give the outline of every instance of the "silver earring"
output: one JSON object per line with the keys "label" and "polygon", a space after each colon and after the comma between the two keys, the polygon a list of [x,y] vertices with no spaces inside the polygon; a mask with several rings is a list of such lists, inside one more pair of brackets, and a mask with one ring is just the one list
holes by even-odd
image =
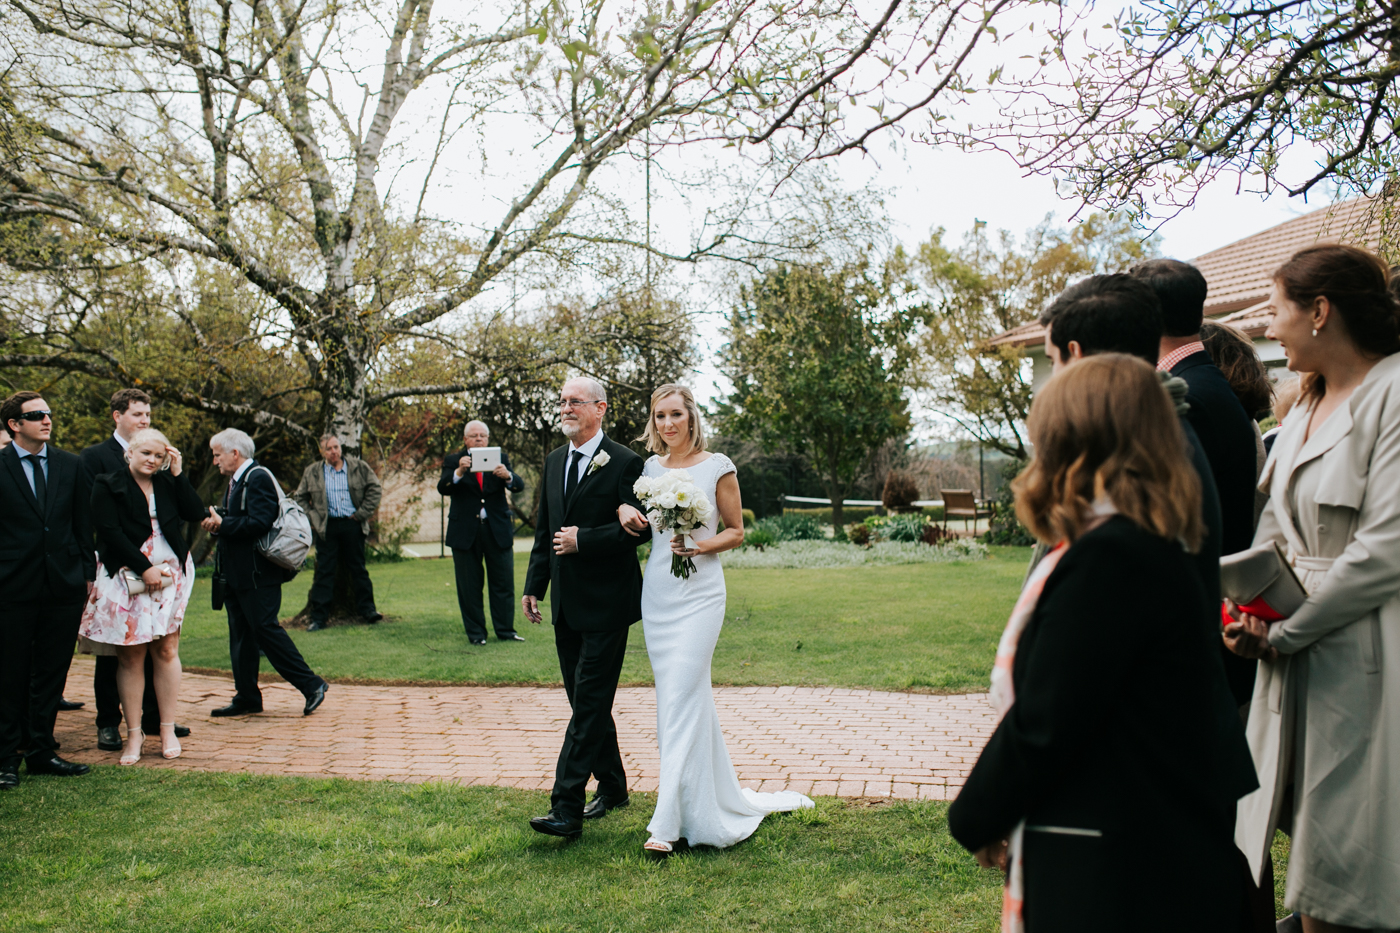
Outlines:
{"label": "silver earring", "polygon": [[1313,337],[1317,337],[1318,333],[1317,329],[1314,328],[1311,332]]}

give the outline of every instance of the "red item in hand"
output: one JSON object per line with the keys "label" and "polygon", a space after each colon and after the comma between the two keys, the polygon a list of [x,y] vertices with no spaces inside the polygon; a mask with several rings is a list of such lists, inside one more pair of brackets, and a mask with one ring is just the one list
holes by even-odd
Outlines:
{"label": "red item in hand", "polygon": [[[1240,611],[1254,616],[1268,623],[1280,621],[1287,617],[1278,612],[1264,600],[1258,599],[1252,602],[1237,606]],[[1230,615],[1223,601],[1221,607],[1222,628],[1238,621]]]}

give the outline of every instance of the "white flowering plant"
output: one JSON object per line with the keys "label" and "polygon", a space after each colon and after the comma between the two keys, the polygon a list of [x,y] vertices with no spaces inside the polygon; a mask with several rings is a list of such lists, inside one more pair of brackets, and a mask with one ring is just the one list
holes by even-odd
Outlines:
{"label": "white flowering plant", "polygon": [[[701,491],[690,474],[684,470],[672,470],[656,477],[640,476],[634,485],[634,492],[645,506],[648,522],[659,532],[670,530],[682,538],[682,542],[687,549],[695,547],[690,535],[696,529],[705,525],[713,514],[713,506]],[[693,559],[672,553],[672,571],[674,576],[688,578],[696,569]]]}

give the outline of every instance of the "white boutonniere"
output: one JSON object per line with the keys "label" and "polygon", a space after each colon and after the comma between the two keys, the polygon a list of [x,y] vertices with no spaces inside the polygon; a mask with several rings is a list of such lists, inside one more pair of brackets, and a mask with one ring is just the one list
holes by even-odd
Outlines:
{"label": "white boutonniere", "polygon": [[588,469],[586,475],[589,475],[607,465],[610,461],[610,455],[605,451],[600,450],[591,461]]}

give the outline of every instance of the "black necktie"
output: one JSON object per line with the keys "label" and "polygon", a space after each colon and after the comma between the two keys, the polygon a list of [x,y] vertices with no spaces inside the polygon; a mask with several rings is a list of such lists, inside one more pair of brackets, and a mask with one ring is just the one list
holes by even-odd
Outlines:
{"label": "black necktie", "polygon": [[33,474],[33,488],[36,499],[42,508],[46,506],[47,490],[47,485],[43,467],[43,460],[35,454],[24,457],[29,460]]}
{"label": "black necktie", "polygon": [[571,453],[571,459],[566,478],[566,502],[570,501],[578,483],[578,465],[584,456],[581,451],[576,450]]}

